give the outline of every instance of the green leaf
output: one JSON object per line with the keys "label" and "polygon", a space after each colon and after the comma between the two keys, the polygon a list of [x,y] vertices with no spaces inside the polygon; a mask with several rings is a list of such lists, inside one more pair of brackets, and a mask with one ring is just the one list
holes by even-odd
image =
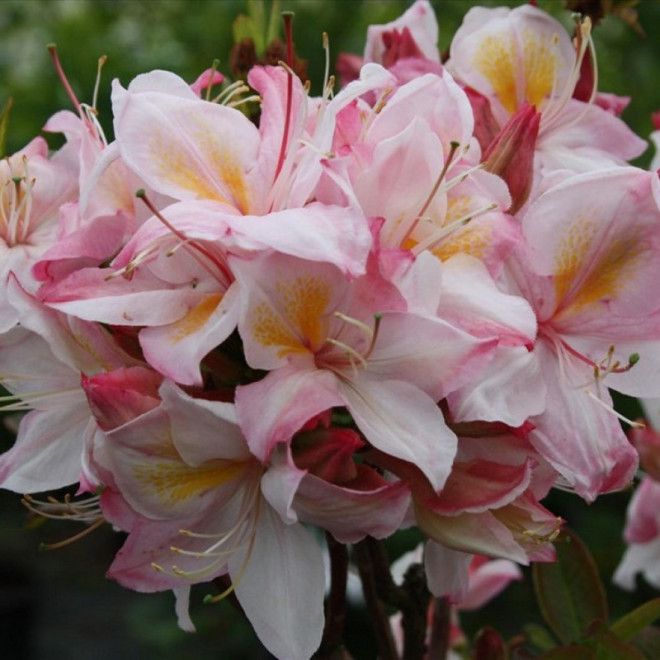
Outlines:
{"label": "green leaf", "polygon": [[575,644],[571,645],[561,646],[539,656],[538,660],[600,660],[592,650],[586,647]]}
{"label": "green leaf", "polygon": [[0,158],[5,157],[5,151],[10,112],[13,105],[13,98],[10,96],[0,113]]}
{"label": "green leaf", "polygon": [[594,561],[586,546],[573,532],[564,529],[556,542],[557,561],[553,563],[536,563],[533,567],[534,587],[541,612],[545,620],[560,641],[566,644],[580,640],[586,636],[589,625],[595,620],[607,621],[607,606],[604,588]]}
{"label": "green leaf", "polygon": [[660,628],[656,627],[648,627],[633,638],[632,644],[644,654],[644,656],[650,660],[656,659],[660,657]]}
{"label": "green leaf", "polygon": [[548,651],[557,646],[556,640],[546,628],[540,625],[532,623],[524,625],[523,629],[524,635],[532,646],[540,651]]}
{"label": "green leaf", "polygon": [[266,45],[270,44],[274,40],[279,37],[281,24],[281,19],[280,0],[273,0],[271,7],[271,11],[265,40]]}
{"label": "green leaf", "polygon": [[646,660],[645,656],[635,647],[621,640],[613,633],[609,630],[604,622],[601,621],[590,627],[590,637],[583,643],[593,650],[598,660]]}
{"label": "green leaf", "polygon": [[660,598],[656,598],[645,603],[622,617],[611,626],[610,630],[620,639],[625,641],[629,641],[637,634],[660,618]]}

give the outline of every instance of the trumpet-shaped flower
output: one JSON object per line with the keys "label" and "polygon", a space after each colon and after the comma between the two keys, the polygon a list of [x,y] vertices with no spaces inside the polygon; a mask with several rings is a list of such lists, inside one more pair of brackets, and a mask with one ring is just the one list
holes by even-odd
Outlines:
{"label": "trumpet-shaped flower", "polygon": [[354,280],[347,279],[336,267],[273,254],[249,260],[233,260],[232,266],[242,287],[243,306],[239,326],[247,361],[253,368],[270,370],[263,380],[236,389],[237,414],[251,449],[261,460],[267,460],[277,442],[288,442],[294,432],[315,415],[333,407],[346,407],[369,443],[388,453],[420,465],[435,488],[441,488],[450,472],[456,444],[455,436],[448,430],[436,402],[468,380],[487,360],[495,341],[476,339],[437,317],[408,313],[402,295],[378,271],[374,255],[367,274]]}
{"label": "trumpet-shaped flower", "polygon": [[[309,658],[320,642],[323,620],[324,571],[320,547],[307,530],[297,523],[286,524],[262,496],[260,484],[266,468],[252,456],[236,423],[233,404],[193,399],[167,381],[160,387],[161,404],[137,415],[134,419],[109,430],[92,448],[91,466],[106,487],[100,500],[107,519],[130,533],[110,568],[109,575],[126,586],[141,591],[177,590],[180,594],[189,585],[228,574],[239,602],[265,646],[278,657]],[[97,391],[97,406],[103,393]]]}

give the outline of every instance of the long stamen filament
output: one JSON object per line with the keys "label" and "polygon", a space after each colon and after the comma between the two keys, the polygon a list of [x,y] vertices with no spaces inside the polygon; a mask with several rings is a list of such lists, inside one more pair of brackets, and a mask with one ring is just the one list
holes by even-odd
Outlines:
{"label": "long stamen filament", "polygon": [[[190,239],[184,234],[173,226],[159,211],[147,197],[143,188],[136,192],[136,196],[142,200],[157,219],[161,222],[183,243],[190,248],[189,252],[202,268],[206,271],[224,287],[227,288],[233,279],[225,265],[205,248],[193,239]],[[203,255],[209,261],[221,272],[219,273],[213,268],[206,261],[199,259],[196,253]]]}
{"label": "long stamen filament", "polygon": [[42,543],[39,548],[42,551],[50,551],[60,549],[69,545],[87,536],[100,527],[105,523],[105,519],[99,519],[81,532],[60,542],[49,544]]}
{"label": "long stamen filament", "polygon": [[497,208],[497,204],[489,204],[468,213],[454,221],[448,225],[440,228],[435,232],[417,244],[411,249],[415,257],[425,250],[433,249],[435,247],[450,234],[464,226],[476,218]]}
{"label": "long stamen filament", "polygon": [[398,244],[403,244],[412,234],[418,225],[421,219],[425,214],[437,193],[441,185],[445,178],[449,168],[459,147],[459,143],[453,140],[450,144],[450,150],[439,174],[431,191],[427,197],[420,210],[410,224]]}

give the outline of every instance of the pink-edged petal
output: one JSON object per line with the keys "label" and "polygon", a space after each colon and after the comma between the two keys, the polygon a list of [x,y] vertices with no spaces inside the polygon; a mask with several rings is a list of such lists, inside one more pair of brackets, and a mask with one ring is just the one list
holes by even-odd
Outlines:
{"label": "pink-edged petal", "polygon": [[[321,549],[310,532],[299,524],[287,525],[267,505],[262,511],[251,550],[236,551],[229,563],[230,574],[236,582],[236,595],[259,638],[269,651],[277,657],[295,660],[306,660],[311,657],[320,644],[324,624],[323,603],[325,584],[325,574]],[[244,562],[248,559],[245,571],[239,579]]]}
{"label": "pink-edged petal", "polygon": [[309,474],[303,478],[297,491],[293,505],[302,522],[310,523],[329,531],[340,543],[356,543],[368,535],[377,538],[387,538],[401,527],[410,505],[410,499],[407,484],[401,481],[385,485],[375,490],[356,490],[329,483]]}
{"label": "pink-edged petal", "polygon": [[186,632],[196,632],[196,629],[190,617],[189,610],[190,590],[190,586],[186,586],[173,589],[173,592],[175,596],[175,612],[177,616],[177,622],[180,628]]}
{"label": "pink-edged petal", "polygon": [[622,559],[613,576],[613,580],[619,587],[631,591],[636,588],[636,578],[638,573],[642,573],[647,581],[657,589],[660,588],[660,537],[651,542],[643,544],[634,544],[628,547]]}
{"label": "pink-edged petal", "polygon": [[605,387],[598,388],[593,382],[593,373],[586,365],[582,369],[582,362],[577,366],[569,360],[564,360],[561,365],[545,342],[538,342],[535,348],[547,386],[547,407],[544,413],[531,419],[535,427],[530,436],[530,440],[539,453],[557,469],[582,497],[591,502],[598,494],[623,488],[629,483],[637,466],[637,453],[627,439],[621,428],[619,421],[613,412],[611,399]]}
{"label": "pink-edged petal", "polygon": [[372,239],[367,220],[361,212],[351,209],[317,203],[311,203],[303,208],[273,212],[265,216],[247,216],[228,219],[233,235],[231,245],[243,250],[258,251],[270,248],[282,253],[315,262],[329,263],[355,277],[364,273]]}
{"label": "pink-edged petal", "polygon": [[349,281],[336,267],[328,264],[296,259],[275,253],[250,261],[232,260],[231,265],[242,290],[243,310],[239,324],[239,331],[243,340],[246,359],[251,367],[263,369],[273,369],[284,365],[291,356],[312,360],[312,353],[321,349],[327,339],[329,322],[334,321],[332,314],[348,296]]}
{"label": "pink-edged petal", "polygon": [[110,278],[107,269],[90,268],[77,271],[54,286],[43,286],[40,292],[40,298],[46,305],[80,318],[115,325],[158,325],[175,321],[184,316],[188,309],[203,299],[206,295],[192,289],[182,290],[166,283],[152,276],[142,276],[137,284],[120,276]]}
{"label": "pink-edged petal", "polygon": [[[192,583],[209,580],[227,572],[226,563],[219,562],[214,567],[195,579],[186,578],[183,573],[176,575],[172,572],[175,565],[180,572],[186,571],[193,574],[213,561],[203,557],[202,552],[209,546],[209,540],[197,538],[180,532],[186,530],[217,532],[217,527],[201,528],[200,517],[189,517],[185,519],[161,520],[152,520],[138,515],[133,524],[128,537],[116,556],[106,575],[124,586],[139,592],[152,592],[182,588]],[[173,551],[173,547],[188,552],[199,552],[197,556]]]}
{"label": "pink-edged petal", "polygon": [[383,35],[394,30],[401,31],[405,29],[409,30],[416,45],[424,56],[433,61],[439,62],[439,54],[437,45],[438,35],[438,26],[434,11],[428,0],[417,0],[405,13],[395,20],[386,24],[369,26],[366,40],[364,58],[366,62],[381,62],[386,48],[383,42]]}
{"label": "pink-edged petal", "polygon": [[530,248],[530,265],[538,275],[554,275],[556,307],[552,322],[557,332],[569,334],[610,334],[621,323],[631,330],[636,322],[641,328],[636,335],[640,338],[646,338],[640,334],[656,326],[660,310],[660,299],[655,284],[660,276],[660,224],[659,195],[660,183],[654,174],[633,168],[621,167],[600,172],[574,177],[548,191],[530,208],[523,221],[523,229]]}
{"label": "pink-edged petal", "polygon": [[[385,247],[399,247],[403,235],[424,207],[427,199],[443,166],[443,147],[438,137],[432,133],[428,124],[418,117],[414,117],[400,132],[385,137],[375,144],[371,161],[367,167],[359,163],[353,178],[353,186],[363,212],[369,217],[383,217],[387,220],[383,227],[381,239]],[[446,195],[439,194],[434,196],[426,215],[444,217],[446,210]]]}
{"label": "pink-edged petal", "polygon": [[240,429],[236,422],[236,413],[233,405],[229,403],[192,398],[169,381],[165,381],[160,389],[164,409],[167,413],[171,425],[173,441],[178,452],[188,465],[196,467],[215,459],[221,459],[237,461],[245,461],[251,457]]}
{"label": "pink-edged petal", "polygon": [[429,318],[401,312],[386,312],[381,315],[377,341],[368,361],[368,370],[371,375],[382,379],[406,381],[415,385],[437,401],[443,398],[450,392],[464,385],[474,378],[489,361],[496,344],[495,339],[478,339],[438,318]]}
{"label": "pink-edged petal", "polygon": [[449,394],[448,401],[453,418],[457,422],[478,420],[489,421],[500,421],[512,427],[520,427],[530,416],[542,414],[546,407],[546,386],[540,365],[534,353],[522,347],[499,347],[495,350],[493,358],[480,374],[478,381],[476,379],[463,388]]}
{"label": "pink-edged petal", "polygon": [[612,113],[595,104],[591,105],[572,99],[552,121],[553,126],[544,133],[543,115],[541,125],[541,138],[538,145],[538,160],[543,174],[553,170],[561,170],[573,173],[579,173],[602,169],[608,166],[621,165],[643,154],[647,147],[647,142],[636,135],[627,124]]}
{"label": "pink-edged petal", "polygon": [[451,258],[443,264],[441,287],[441,296],[437,310],[438,315],[477,337],[497,337],[502,344],[513,346],[532,342],[536,335],[537,323],[535,315],[529,303],[523,297],[503,293],[497,286],[482,263],[469,255],[458,255]]}
{"label": "pink-edged petal", "polygon": [[390,380],[384,381],[377,376],[362,372],[355,380],[342,381],[340,387],[341,396],[358,427],[373,446],[390,455],[419,466],[436,490],[441,489],[449,475],[456,451],[457,439],[446,425],[442,413],[433,399],[420,389],[406,382]]}
{"label": "pink-edged petal", "polygon": [[246,176],[257,155],[259,136],[257,129],[240,111],[221,105],[152,90],[138,92],[130,89],[122,99],[120,111],[115,113],[115,130],[122,157],[128,166],[142,177],[154,190],[179,199],[211,199],[230,204],[246,214],[250,207],[252,194]]}
{"label": "pink-edged petal", "polygon": [[426,505],[437,513],[445,515],[454,515],[466,512],[473,513],[482,513],[490,509],[500,508],[511,503],[521,495],[529,486],[532,474],[533,460],[529,459],[520,465],[508,465],[482,460],[477,460],[466,463],[455,462],[450,475],[441,493],[427,501]]}
{"label": "pink-edged petal", "polygon": [[505,559],[497,559],[484,562],[476,566],[474,559],[470,576],[468,591],[465,597],[459,601],[458,607],[462,611],[475,610],[480,608],[495,597],[513,581],[521,580],[523,575],[517,564]]}
{"label": "pink-edged petal", "polygon": [[454,604],[461,602],[467,593],[469,581],[469,567],[473,558],[472,554],[452,549],[429,539],[424,546],[424,565],[427,577],[429,589],[434,596],[438,598],[445,596]]}
{"label": "pink-edged petal", "polygon": [[660,519],[658,515],[660,508],[660,484],[647,476],[643,478],[640,484],[635,491],[628,508],[625,532],[625,539],[628,544],[637,544],[648,543],[660,536]]}
{"label": "pink-edged petal", "polygon": [[235,330],[238,320],[238,288],[234,284],[224,294],[209,294],[189,310],[183,317],[172,323],[161,326],[143,329],[138,336],[146,361],[161,373],[177,382],[187,385],[202,385],[200,363],[206,354],[219,345]]}
{"label": "pink-edged petal", "polygon": [[[102,326],[72,317],[43,305],[39,300],[27,294],[13,278],[7,285],[10,298],[18,312],[18,316],[22,326],[29,329],[41,337],[47,343],[55,358],[70,367],[76,372],[96,373],[102,370],[107,371],[131,364],[137,363],[120,349],[109,332]],[[36,373],[42,372],[49,367],[40,365]]]}
{"label": "pink-edged petal", "polygon": [[[104,455],[101,459],[107,469],[111,471],[118,488],[134,510],[142,515],[155,520],[182,520],[195,517],[212,506],[221,508],[231,501],[238,487],[251,476],[252,462],[221,459],[211,460],[198,466],[187,465],[181,457],[175,444],[169,418],[164,409],[160,407],[147,412],[131,422],[108,433]],[[206,426],[211,437],[196,435],[192,442],[214,442],[221,446],[221,435]],[[180,440],[184,447],[188,439],[184,436]],[[195,457],[195,447],[189,450]]]}
{"label": "pink-edged petal", "polygon": [[271,455],[271,465],[262,478],[261,489],[265,498],[286,524],[298,522],[297,512],[293,507],[293,501],[302,480],[308,472],[298,468],[293,461],[290,447],[281,442],[275,448]]}
{"label": "pink-edged petal", "polygon": [[[261,115],[259,123],[260,142],[257,168],[265,185],[274,185],[277,165],[281,158],[299,147],[295,141],[301,133],[307,99],[302,83],[297,76],[291,76],[291,90],[290,99],[288,89],[289,75],[283,67],[265,66],[255,66],[250,69],[248,76],[248,84],[258,92],[261,98]],[[288,124],[288,128],[285,145],[285,128]],[[288,116],[286,108],[290,108]],[[265,208],[260,212],[266,212]]]}
{"label": "pink-edged petal", "polygon": [[489,511],[481,514],[463,514],[456,516],[442,516],[422,507],[416,507],[416,514],[418,523],[421,529],[432,539],[446,547],[463,552],[502,557],[525,565],[529,563],[526,555],[521,546],[517,543],[508,527],[494,517]]}
{"label": "pink-edged petal", "polygon": [[91,410],[99,426],[105,431],[115,428],[160,405],[160,399],[158,395],[158,389],[162,381],[162,376],[154,371],[139,366],[130,368],[121,368],[111,372],[106,372],[89,377],[83,374],[81,385],[86,395]]}
{"label": "pink-edged petal", "polygon": [[21,493],[52,491],[78,482],[82,467],[83,439],[90,432],[91,416],[86,401],[82,400],[77,406],[69,406],[52,410],[32,411],[22,419],[17,440],[12,448],[0,456],[0,484],[3,488]]}
{"label": "pink-edged petal", "polygon": [[251,451],[261,462],[267,462],[275,445],[279,442],[289,443],[293,435],[313,416],[335,406],[341,406],[343,402],[337,391],[337,383],[335,375],[327,371],[313,368],[302,369],[295,365],[291,364],[269,373],[263,380],[237,388],[235,399],[237,417]]}

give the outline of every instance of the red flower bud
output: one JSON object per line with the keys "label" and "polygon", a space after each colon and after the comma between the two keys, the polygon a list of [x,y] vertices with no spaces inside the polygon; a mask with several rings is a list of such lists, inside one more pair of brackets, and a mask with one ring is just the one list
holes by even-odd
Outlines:
{"label": "red flower bud", "polygon": [[512,199],[512,204],[508,212],[514,214],[523,206],[528,197],[531,190],[533,178],[533,158],[540,125],[540,114],[532,104],[524,103],[501,130],[485,152],[482,161],[485,169],[502,177],[507,183]]}

